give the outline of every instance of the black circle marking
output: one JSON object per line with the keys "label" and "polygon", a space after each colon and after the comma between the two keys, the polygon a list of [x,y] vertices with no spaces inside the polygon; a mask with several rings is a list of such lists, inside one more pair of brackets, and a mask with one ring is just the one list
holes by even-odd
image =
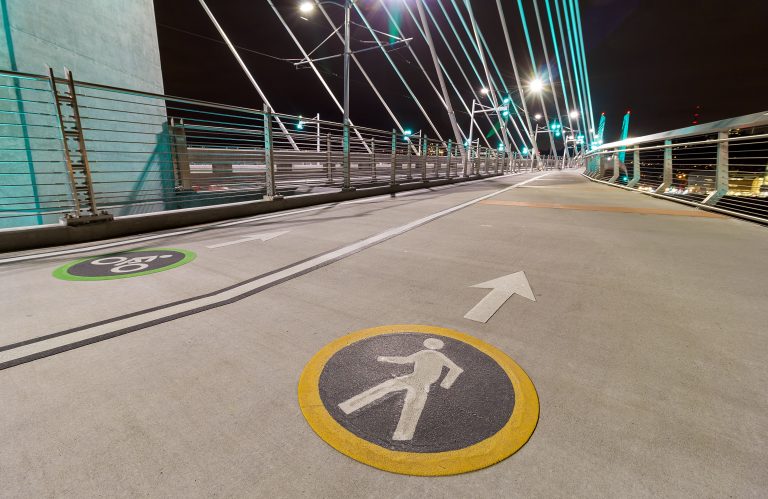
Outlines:
{"label": "black circle marking", "polygon": [[[329,414],[343,427],[360,438],[389,450],[423,453],[431,453],[463,449],[493,436],[508,422],[514,409],[515,397],[513,386],[504,369],[493,359],[473,346],[459,340],[440,335],[410,332],[369,337],[351,344],[335,353],[328,361],[320,374],[319,385],[320,398]],[[340,409],[339,404],[387,380],[408,375],[414,372],[414,364],[396,364],[377,361],[379,356],[407,356],[426,349],[423,342],[429,338],[437,338],[445,344],[438,350],[463,370],[448,390],[439,385],[450,369],[444,366],[439,380],[432,384],[412,438],[408,440],[394,440],[393,436],[404,407],[405,391],[392,392],[360,409],[348,414]]]}

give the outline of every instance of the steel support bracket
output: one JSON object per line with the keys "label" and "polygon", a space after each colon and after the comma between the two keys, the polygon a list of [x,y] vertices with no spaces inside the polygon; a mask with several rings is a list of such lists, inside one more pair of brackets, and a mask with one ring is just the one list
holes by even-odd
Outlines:
{"label": "steel support bracket", "polygon": [[655,191],[656,194],[664,194],[671,185],[673,173],[672,148],[672,141],[668,138],[665,142],[663,168],[663,175],[662,184],[657,187]]}
{"label": "steel support bracket", "polygon": [[729,155],[728,140],[729,136],[728,131],[720,131],[718,135],[716,174],[716,181],[715,190],[706,197],[701,203],[711,206],[715,205],[722,197],[726,195],[729,189]]}

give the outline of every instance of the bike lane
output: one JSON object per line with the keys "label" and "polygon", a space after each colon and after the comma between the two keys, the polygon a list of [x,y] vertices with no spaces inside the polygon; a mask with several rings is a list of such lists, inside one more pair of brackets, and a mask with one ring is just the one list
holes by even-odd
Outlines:
{"label": "bike lane", "polygon": [[[0,265],[0,280],[3,284],[3,293],[14,299],[0,301],[0,315],[10,318],[9,326],[0,331],[0,348],[40,336],[202,295],[310,258],[427,214],[497,190],[526,177],[512,176],[456,185],[435,190],[413,191],[393,197],[366,198],[352,202],[300,210],[281,216],[254,217],[254,221],[223,226],[156,240],[125,244],[112,248]],[[138,262],[133,266],[122,267],[114,263],[156,256],[153,262]],[[149,268],[165,262],[170,264],[162,268]],[[87,261],[108,262],[103,265],[88,264]],[[113,272],[116,268],[132,270],[128,272]]]}

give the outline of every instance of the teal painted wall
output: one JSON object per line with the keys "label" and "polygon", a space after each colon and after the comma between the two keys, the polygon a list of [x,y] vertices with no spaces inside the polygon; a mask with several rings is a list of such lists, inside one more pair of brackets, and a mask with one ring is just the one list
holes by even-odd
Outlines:
{"label": "teal painted wall", "polygon": [[[53,67],[61,75],[65,66],[72,70],[76,79],[158,93],[163,92],[162,77],[153,4],[152,0],[0,0],[4,5],[9,19],[3,19],[3,26],[11,34],[17,72],[46,73],[46,65]],[[11,68],[8,43],[0,43],[0,67]]]}
{"label": "teal painted wall", "polygon": [[[0,69],[42,74],[51,66],[59,77],[68,67],[78,80],[157,93],[163,93],[161,68],[152,0],[0,0]],[[114,215],[160,210],[173,186],[164,101],[83,89],[80,104],[86,140],[100,207],[108,207]],[[47,82],[0,77],[0,228],[55,223],[60,214],[45,215],[51,208],[72,202],[53,103]],[[116,121],[136,121],[130,125]]]}

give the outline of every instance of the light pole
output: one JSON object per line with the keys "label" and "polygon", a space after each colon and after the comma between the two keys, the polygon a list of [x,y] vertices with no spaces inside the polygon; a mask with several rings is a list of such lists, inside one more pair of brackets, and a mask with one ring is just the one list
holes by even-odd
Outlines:
{"label": "light pole", "polygon": [[344,49],[343,62],[344,66],[343,73],[344,86],[343,107],[343,164],[344,180],[342,190],[354,190],[351,186],[350,169],[349,119],[349,80],[350,66],[349,62],[350,56],[350,20],[352,0],[344,0]]}
{"label": "light pole", "polygon": [[[467,143],[469,144],[470,152],[467,159],[471,159],[472,138],[475,122],[475,115],[479,113],[499,112],[503,118],[501,125],[501,130],[502,134],[506,133],[504,126],[504,122],[509,116],[509,106],[512,100],[508,98],[504,98],[502,105],[495,107],[486,106],[479,102],[473,98],[471,111],[470,113],[471,119],[467,136]],[[482,88],[479,92],[483,95],[488,95],[489,91],[487,88]],[[505,143],[504,148],[505,153],[507,148]]]}
{"label": "light pole", "polygon": [[355,189],[351,186],[350,163],[350,148],[349,133],[350,129],[349,108],[349,95],[350,87],[349,83],[351,50],[350,45],[350,29],[351,9],[353,0],[344,0],[343,4],[331,1],[321,1],[315,0],[314,2],[310,1],[305,1],[300,4],[299,9],[302,14],[309,14],[314,10],[315,4],[319,5],[327,3],[343,7],[344,11],[344,40],[343,63],[343,127],[342,150],[343,151],[342,162],[343,180],[342,189],[347,191]]}

